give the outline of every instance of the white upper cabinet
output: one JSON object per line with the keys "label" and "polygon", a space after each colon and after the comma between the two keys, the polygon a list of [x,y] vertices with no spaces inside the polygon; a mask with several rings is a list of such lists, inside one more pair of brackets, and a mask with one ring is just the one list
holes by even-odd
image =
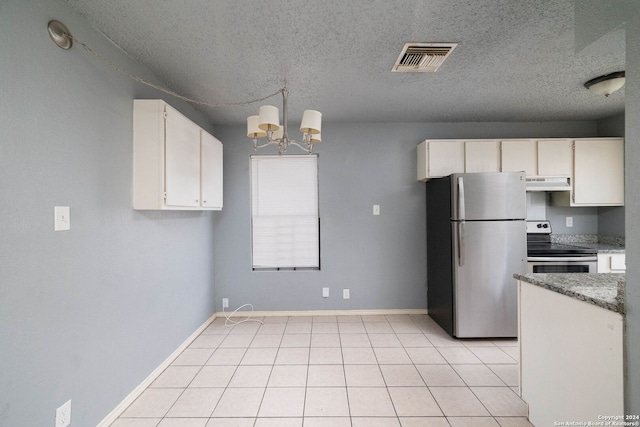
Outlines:
{"label": "white upper cabinet", "polygon": [[506,172],[517,172],[524,171],[527,176],[534,176],[538,174],[537,140],[527,140],[519,139],[517,140],[501,140],[501,171]]}
{"label": "white upper cabinet", "polygon": [[620,138],[611,138],[609,139],[575,139],[574,144],[574,167],[572,196],[570,206],[615,206],[624,205],[624,141]]}
{"label": "white upper cabinet", "polygon": [[420,181],[425,181],[431,178],[446,176],[455,173],[464,172],[464,143],[460,140],[427,140],[418,145],[417,150],[418,155],[417,162],[417,179]]}
{"label": "white upper cabinet", "polygon": [[571,176],[572,170],[572,152],[573,140],[569,139],[546,139],[544,140],[538,140],[537,145],[538,169],[537,175],[542,176]]}
{"label": "white upper cabinet", "polygon": [[496,172],[524,171],[528,177],[568,177],[571,185],[570,191],[553,191],[551,197],[553,204],[565,206],[624,206],[624,140],[620,138],[558,138],[553,139],[465,140],[426,140],[418,145],[417,177],[419,181],[426,181],[431,178],[446,176],[453,173]]}
{"label": "white upper cabinet", "polygon": [[500,144],[498,140],[469,140],[464,142],[465,148],[464,147],[465,171],[467,173],[484,172],[500,172]]}
{"label": "white upper cabinet", "polygon": [[201,203],[203,207],[211,209],[222,209],[223,203],[223,169],[222,165],[223,153],[223,146],[221,142],[206,132],[201,129],[201,168],[200,166],[202,180],[201,187]]}
{"label": "white upper cabinet", "polygon": [[501,141],[501,157],[502,161],[501,170],[505,172],[518,171],[524,171],[527,176],[564,176],[569,177],[572,172],[572,139],[516,139]]}
{"label": "white upper cabinet", "polygon": [[218,210],[222,208],[222,144],[173,108],[161,100],[134,100],[133,208],[143,210]]}
{"label": "white upper cabinet", "polygon": [[165,110],[165,157],[166,205],[176,207],[200,207],[200,128],[168,105]]}

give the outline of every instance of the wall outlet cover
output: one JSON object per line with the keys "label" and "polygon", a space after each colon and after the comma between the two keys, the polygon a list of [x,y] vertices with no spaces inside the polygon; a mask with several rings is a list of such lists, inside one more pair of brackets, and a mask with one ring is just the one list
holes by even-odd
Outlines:
{"label": "wall outlet cover", "polygon": [[228,308],[229,306],[229,302],[228,298],[223,298],[222,301],[222,307],[224,308]]}
{"label": "wall outlet cover", "polygon": [[71,399],[56,409],[55,427],[66,427],[70,426],[71,422]]}
{"label": "wall outlet cover", "polygon": [[343,299],[350,299],[350,290],[348,289],[343,289]]}
{"label": "wall outlet cover", "polygon": [[322,297],[324,298],[328,298],[329,296],[329,288],[327,287],[323,287],[322,290]]}

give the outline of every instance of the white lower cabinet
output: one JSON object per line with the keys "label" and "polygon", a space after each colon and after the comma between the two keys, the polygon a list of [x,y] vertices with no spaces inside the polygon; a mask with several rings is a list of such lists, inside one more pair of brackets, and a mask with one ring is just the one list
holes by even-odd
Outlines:
{"label": "white lower cabinet", "polygon": [[222,206],[222,143],[199,127],[162,100],[134,100],[133,207],[140,210],[220,210]]}
{"label": "white lower cabinet", "polygon": [[523,281],[518,281],[520,366],[520,385],[521,397],[529,406],[529,421],[536,426],[554,426],[567,421],[596,423],[602,421],[599,416],[624,414],[623,367],[623,318],[621,314],[587,303]]}
{"label": "white lower cabinet", "polygon": [[626,255],[618,253],[598,253],[597,258],[597,273],[624,273],[626,270]]}

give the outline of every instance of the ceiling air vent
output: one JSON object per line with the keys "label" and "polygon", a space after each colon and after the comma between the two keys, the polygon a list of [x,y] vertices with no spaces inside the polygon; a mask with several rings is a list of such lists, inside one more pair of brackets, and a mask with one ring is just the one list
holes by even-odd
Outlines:
{"label": "ceiling air vent", "polygon": [[456,43],[406,43],[392,70],[394,72],[435,72],[458,44]]}

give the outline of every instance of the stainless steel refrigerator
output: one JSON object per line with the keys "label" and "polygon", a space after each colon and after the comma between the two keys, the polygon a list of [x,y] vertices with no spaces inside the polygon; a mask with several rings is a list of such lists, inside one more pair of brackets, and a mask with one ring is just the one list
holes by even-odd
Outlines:
{"label": "stainless steel refrigerator", "polygon": [[503,173],[480,173],[456,174],[427,181],[427,304],[429,315],[452,336],[460,338],[503,337],[517,337],[517,288],[513,273],[526,273],[526,207],[525,176],[523,172]]}

